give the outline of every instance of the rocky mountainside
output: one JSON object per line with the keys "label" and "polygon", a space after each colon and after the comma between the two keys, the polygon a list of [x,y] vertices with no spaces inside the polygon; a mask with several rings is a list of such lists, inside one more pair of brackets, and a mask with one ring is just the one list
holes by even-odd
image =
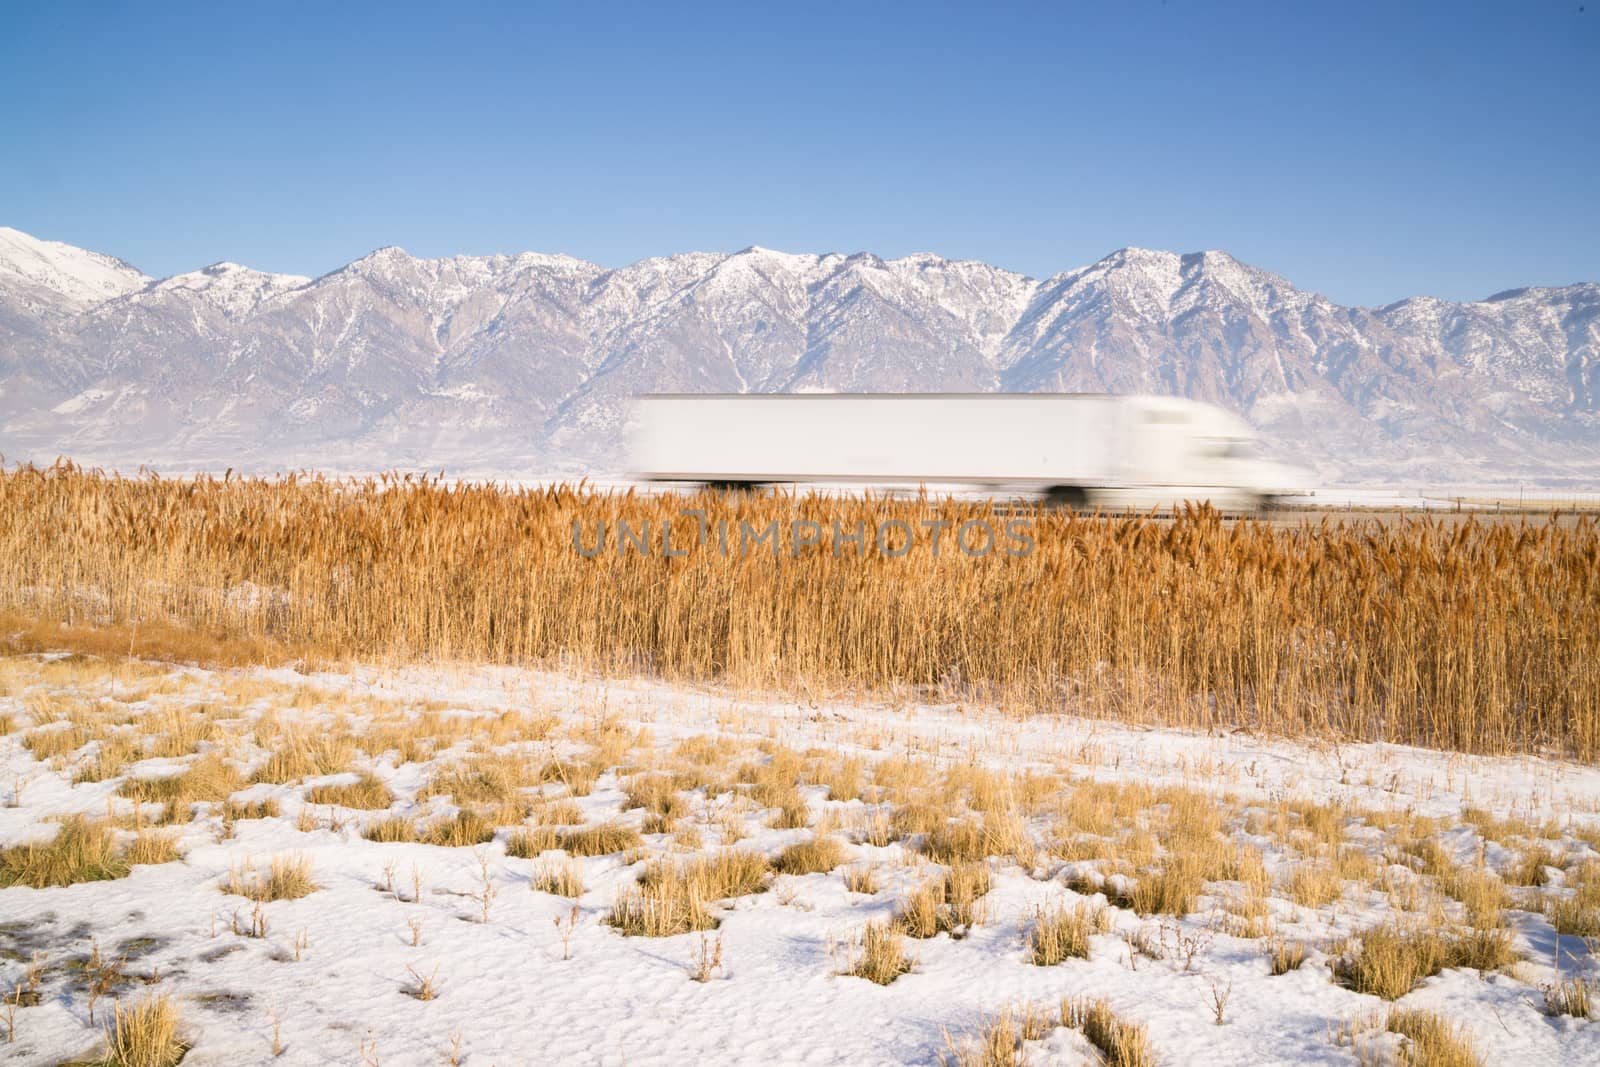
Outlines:
{"label": "rocky mountainside", "polygon": [[793,255],[754,247],[731,255],[689,253],[608,269],[570,257],[534,254],[425,260],[388,247],[315,280],[224,263],[157,281],[112,258],[0,228],[0,451],[11,461],[68,455],[90,464],[167,470],[443,468],[452,473],[518,476],[624,468],[619,429],[630,395],[653,391],[1103,391],[1181,394],[1235,409],[1260,429],[1272,452],[1313,469],[1320,480],[1572,483],[1600,475],[1600,284],[1516,290],[1470,304],[1415,297],[1380,309],[1342,307],[1219,251],[1184,255],[1130,248],[1039,282],[986,264],[922,255],[887,261],[868,254]]}

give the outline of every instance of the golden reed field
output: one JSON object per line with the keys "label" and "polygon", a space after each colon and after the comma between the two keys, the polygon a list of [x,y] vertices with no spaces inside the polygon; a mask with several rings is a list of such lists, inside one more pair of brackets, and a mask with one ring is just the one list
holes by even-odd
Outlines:
{"label": "golden reed field", "polygon": [[[976,501],[771,495],[648,496],[571,487],[512,489],[390,477],[363,481],[116,478],[65,465],[0,473],[0,629],[13,646],[99,641],[105,649],[212,661],[439,660],[569,665],[820,696],[841,694],[989,702],[1020,713],[1060,711],[1151,723],[1409,743],[1475,752],[1546,751],[1592,760],[1600,749],[1600,532],[1594,520],[1451,525],[1418,517],[1387,525],[1350,518],[1287,527],[1223,519],[1205,508],[1169,517],[1086,517],[1063,511],[1013,511]],[[974,523],[964,552],[952,542],[962,523]]]}

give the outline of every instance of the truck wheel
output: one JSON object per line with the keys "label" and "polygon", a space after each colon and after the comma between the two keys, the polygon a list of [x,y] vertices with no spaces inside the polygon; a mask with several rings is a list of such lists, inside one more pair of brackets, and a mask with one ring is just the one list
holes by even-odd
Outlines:
{"label": "truck wheel", "polygon": [[704,483],[705,489],[730,495],[747,494],[753,494],[760,491],[763,487],[762,483],[752,481],[732,480],[725,481],[713,481]]}
{"label": "truck wheel", "polygon": [[1085,509],[1089,503],[1089,494],[1083,487],[1071,485],[1057,485],[1046,489],[1045,500],[1049,506],[1069,508],[1075,510]]}

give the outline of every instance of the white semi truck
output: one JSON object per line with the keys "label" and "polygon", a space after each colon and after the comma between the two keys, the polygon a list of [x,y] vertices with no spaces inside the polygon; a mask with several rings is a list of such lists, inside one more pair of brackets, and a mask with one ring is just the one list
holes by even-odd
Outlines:
{"label": "white semi truck", "polygon": [[1062,504],[1139,509],[1205,501],[1225,510],[1254,509],[1295,488],[1289,469],[1258,457],[1253,430],[1239,418],[1212,405],[1180,398],[1083,394],[806,394],[675,394],[638,397],[629,425],[635,475],[648,481],[743,487],[779,484],[937,489],[1037,496]]}

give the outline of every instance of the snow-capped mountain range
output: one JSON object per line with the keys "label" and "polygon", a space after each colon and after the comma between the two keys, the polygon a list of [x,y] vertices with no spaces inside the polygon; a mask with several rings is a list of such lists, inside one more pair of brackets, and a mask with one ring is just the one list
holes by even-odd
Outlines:
{"label": "snow-capped mountain range", "polygon": [[1128,248],[1041,281],[978,262],[919,255],[886,261],[867,253],[804,255],[754,248],[731,254],[687,253],[610,269],[567,256],[535,254],[422,260],[388,247],[319,278],[271,274],[226,262],[158,281],[111,257],[0,227],[0,452],[10,462],[69,456],[87,464],[175,471],[304,467],[343,472],[397,468],[518,477],[625,469],[619,431],[629,396],[654,391],[1101,391],[1182,394],[1234,409],[1261,430],[1269,451],[1312,469],[1321,481],[1590,483],[1600,475],[1600,283],[1514,290],[1466,304],[1418,296],[1378,309],[1343,307],[1219,251],[1184,254]]}

